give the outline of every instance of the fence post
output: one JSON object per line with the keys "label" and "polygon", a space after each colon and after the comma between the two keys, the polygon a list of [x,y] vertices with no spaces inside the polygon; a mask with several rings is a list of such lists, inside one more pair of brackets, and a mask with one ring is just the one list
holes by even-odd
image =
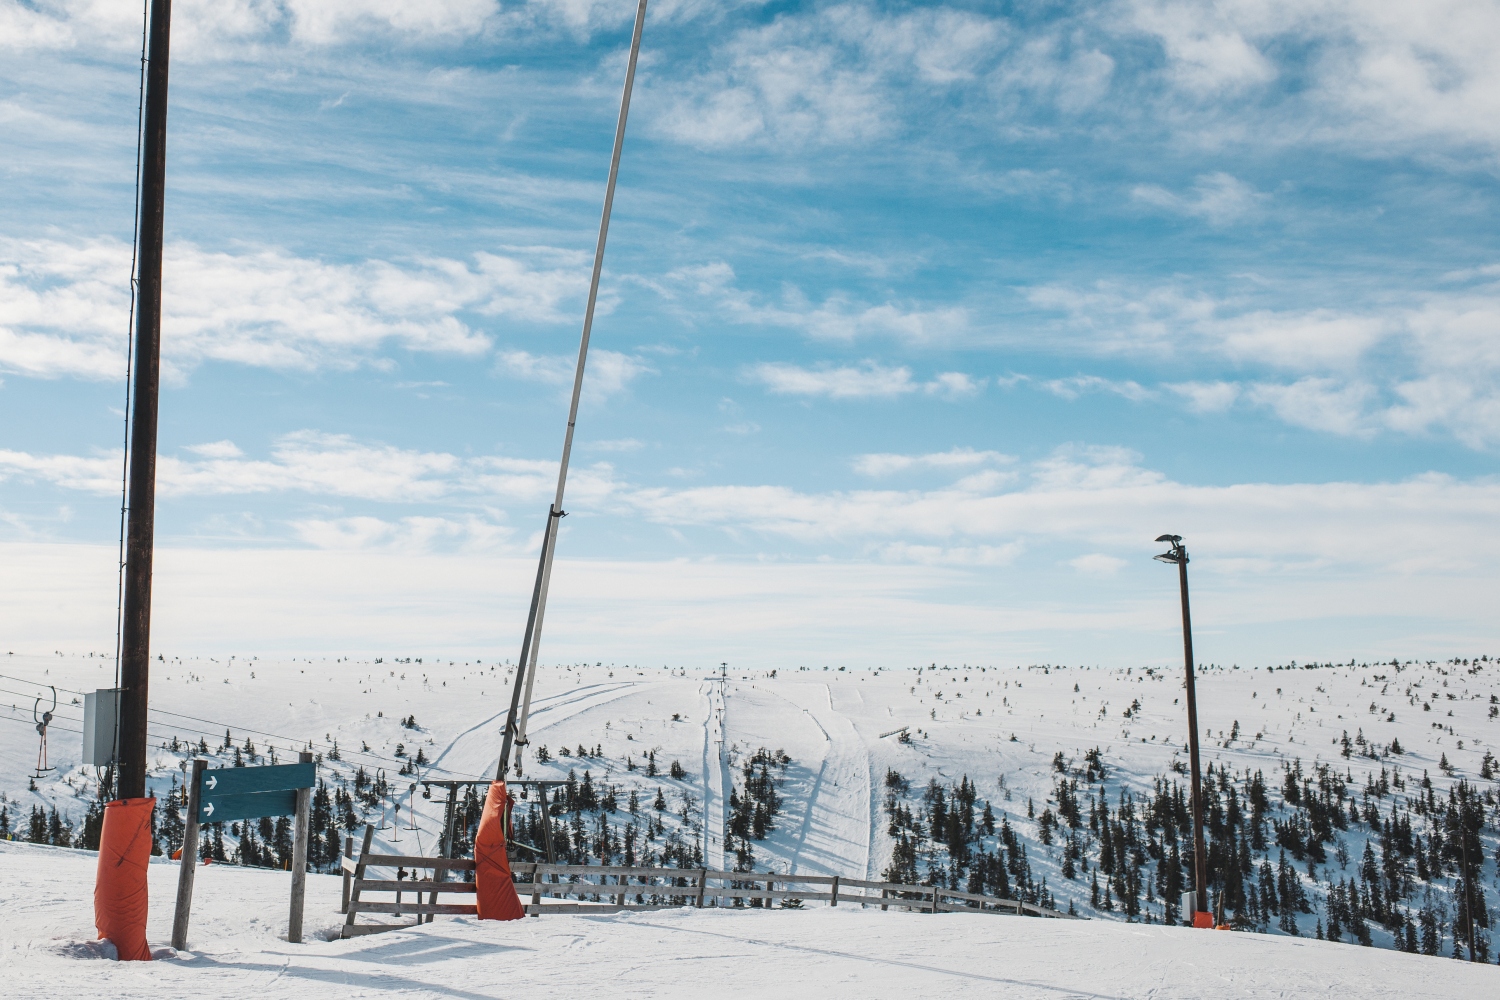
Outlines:
{"label": "fence post", "polygon": [[932,888],[933,899],[931,912],[935,914],[939,912],[939,898],[940,890],[938,886],[934,885]]}
{"label": "fence post", "polygon": [[[883,901],[888,898],[889,890],[885,888],[882,888],[881,893],[881,897]],[[882,902],[880,909],[883,913],[888,910],[888,904]]]}
{"label": "fence post", "polygon": [[349,929],[354,925],[361,893],[359,882],[364,879],[366,868],[366,860],[369,856],[374,830],[373,826],[367,824],[365,829],[360,857],[357,863],[345,927],[341,932],[341,937],[347,938],[353,935]]}
{"label": "fence post", "polygon": [[834,874],[831,889],[831,906],[838,906],[839,876]]}
{"label": "fence post", "polygon": [[347,915],[351,889],[351,874],[343,864],[343,860],[353,858],[353,840],[352,835],[345,835],[343,849],[340,861],[340,869],[342,876],[341,904],[340,913]]}
{"label": "fence post", "polygon": [[698,871],[698,890],[696,904],[697,908],[703,908],[705,904],[706,885],[707,877],[707,870],[703,869]]}
{"label": "fence post", "polygon": [[172,937],[172,947],[180,951],[187,949],[187,934],[196,869],[198,860],[200,786],[202,774],[208,762],[200,758],[193,760],[187,789],[187,813],[183,843],[180,852],[181,863]]}

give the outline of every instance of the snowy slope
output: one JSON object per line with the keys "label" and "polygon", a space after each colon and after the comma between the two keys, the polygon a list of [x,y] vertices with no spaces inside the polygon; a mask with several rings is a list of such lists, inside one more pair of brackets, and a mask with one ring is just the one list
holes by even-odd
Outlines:
{"label": "snowy slope", "polygon": [[[756,749],[783,750],[790,759],[779,782],[783,807],[766,839],[752,842],[755,868],[879,877],[893,859],[884,805],[888,770],[909,781],[913,808],[929,780],[956,784],[965,776],[1020,839],[1038,883],[1043,877],[1058,906],[1109,919],[1121,914],[1091,910],[1088,880],[1063,878],[1059,845],[1044,846],[1034,814],[1055,807],[1056,753],[1076,778],[1084,752],[1097,746],[1110,772],[1095,788],[1113,807],[1122,791],[1145,793],[1185,761],[1181,671],[1157,668],[932,666],[871,671],[791,667],[773,672],[729,673],[721,694],[716,671],[618,665],[548,666],[537,681],[526,777],[576,778],[617,787],[621,809],[613,828],[659,821],[664,832],[701,848],[709,866],[734,861],[722,851],[731,793],[743,783],[740,765]],[[167,659],[153,676],[153,740],[223,740],[223,731],[285,756],[310,740],[325,755],[336,740],[343,761],[322,763],[331,780],[347,779],[356,766],[386,769],[402,818],[379,836],[390,849],[434,851],[442,803],[410,793],[395,748],[424,749],[426,777],[488,777],[493,771],[509,688],[505,665],[441,660],[372,663],[347,660]],[[1206,667],[1198,680],[1206,763],[1238,775],[1258,769],[1278,796],[1283,765],[1328,763],[1357,790],[1383,769],[1408,776],[1408,790],[1382,800],[1387,811],[1426,773],[1439,797],[1462,779],[1492,796],[1496,782],[1479,778],[1483,757],[1500,743],[1500,720],[1491,715],[1500,669],[1489,659],[1455,664],[1379,664],[1287,669]],[[76,767],[80,708],[69,704],[74,692],[110,684],[113,666],[103,657],[13,655],[0,657],[0,783],[13,817],[53,803],[76,822],[86,808],[92,775]],[[1312,907],[1296,919],[1304,937],[1315,932],[1328,879],[1350,877],[1373,833],[1356,825],[1338,835],[1352,861],[1301,868]],[[37,743],[28,723],[37,682],[58,684],[63,698],[51,745],[56,774],[26,789]],[[1496,823],[1488,810],[1482,883],[1491,905],[1500,897],[1495,880]],[[188,754],[158,751],[157,774],[164,787]],[[1344,732],[1378,753],[1379,759],[1341,753]],[[1451,879],[1427,890],[1433,906],[1450,904]],[[639,791],[640,813],[624,810],[630,789]],[[660,775],[647,776],[645,758],[654,753]],[[660,813],[649,806],[659,789],[668,808]],[[685,769],[680,781],[667,775],[673,760]],[[929,852],[923,864],[942,864],[942,852]],[[906,726],[911,742],[885,734]],[[540,764],[536,751],[545,745],[552,760]],[[1142,917],[1163,916],[1158,900]],[[997,835],[977,845],[995,851]],[[399,725],[410,714],[417,730]]]}
{"label": "snowy slope", "polygon": [[152,918],[147,932],[159,959],[151,963],[109,963],[92,937],[90,895],[95,858],[83,852],[0,843],[0,874],[10,902],[0,909],[0,963],[9,995],[25,999],[64,996],[154,1000],[180,996],[325,1000],[329,997],[493,998],[540,995],[569,997],[602,993],[634,997],[735,997],[937,998],[996,994],[1021,1000],[1085,997],[1221,998],[1257,996],[1297,997],[1440,998],[1493,996],[1500,974],[1494,967],[1309,941],[1102,922],[1072,922],[957,914],[934,915],[820,907],[797,911],[672,911],[599,917],[547,916],[504,925],[461,918],[349,941],[325,940],[336,919],[337,878],[309,876],[307,943],[285,943],[287,874],[213,865],[200,871],[190,953],[166,949],[176,864],[151,865]]}

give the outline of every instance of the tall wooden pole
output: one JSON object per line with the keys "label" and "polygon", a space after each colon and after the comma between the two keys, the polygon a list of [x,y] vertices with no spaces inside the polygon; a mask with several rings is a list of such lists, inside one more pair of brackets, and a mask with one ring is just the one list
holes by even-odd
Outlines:
{"label": "tall wooden pole", "polygon": [[554,501],[550,506],[529,617],[517,666],[515,685],[505,727],[496,778],[503,781],[509,769],[512,749],[517,742],[524,743],[526,719],[529,713],[531,687],[534,676],[557,537],[557,521],[564,516],[563,501],[606,243],[647,5],[647,0],[639,0],[613,146],[586,307]]}
{"label": "tall wooden pole", "polygon": [[152,0],[146,76],[142,178],[140,205],[134,381],[128,478],[129,485],[121,643],[118,794],[123,799],[145,795],[152,574],[154,539],[154,499],[160,366],[161,276],[162,259],[171,0]]}
{"label": "tall wooden pole", "polygon": [[1207,913],[1207,862],[1203,826],[1199,739],[1196,701],[1195,674],[1190,611],[1187,566],[1190,557],[1180,535],[1162,534],[1155,541],[1171,543],[1169,551],[1153,557],[1158,561],[1178,566],[1179,576],[1185,670],[1185,683],[1188,715],[1193,825],[1193,852],[1195,911],[1189,920],[1196,926],[1198,913]]}
{"label": "tall wooden pole", "polygon": [[1207,889],[1207,864],[1203,824],[1199,737],[1196,702],[1194,658],[1192,642],[1187,570],[1188,556],[1186,549],[1179,545],[1180,557],[1178,561],[1184,644],[1187,709],[1188,713],[1194,846],[1194,869],[1197,912],[1208,912]]}

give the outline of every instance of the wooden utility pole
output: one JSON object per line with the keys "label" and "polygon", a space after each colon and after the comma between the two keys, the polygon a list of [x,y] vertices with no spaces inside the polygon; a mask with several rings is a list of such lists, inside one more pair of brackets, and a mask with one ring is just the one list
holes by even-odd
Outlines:
{"label": "wooden utility pole", "polygon": [[1189,556],[1180,536],[1162,535],[1157,538],[1157,542],[1170,542],[1172,547],[1169,552],[1153,557],[1159,561],[1175,564],[1179,571],[1181,610],[1183,634],[1191,777],[1191,805],[1193,815],[1195,912],[1191,919],[1196,923],[1197,913],[1208,913],[1207,888],[1207,863],[1203,824],[1199,739],[1196,700],[1194,656],[1192,642],[1187,567]]}
{"label": "wooden utility pole", "polygon": [[145,796],[152,575],[154,540],[154,500],[160,367],[161,293],[171,0],[152,0],[146,74],[140,207],[131,428],[128,474],[128,504],[120,660],[119,766],[117,795],[123,799]]}

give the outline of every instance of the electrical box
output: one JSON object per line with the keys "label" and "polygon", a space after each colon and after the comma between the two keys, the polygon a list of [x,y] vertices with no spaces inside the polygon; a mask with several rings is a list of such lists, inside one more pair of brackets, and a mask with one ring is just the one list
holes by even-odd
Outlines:
{"label": "electrical box", "polygon": [[101,689],[84,695],[84,717],[82,763],[89,766],[105,766],[114,762],[117,756],[117,727],[121,689]]}

